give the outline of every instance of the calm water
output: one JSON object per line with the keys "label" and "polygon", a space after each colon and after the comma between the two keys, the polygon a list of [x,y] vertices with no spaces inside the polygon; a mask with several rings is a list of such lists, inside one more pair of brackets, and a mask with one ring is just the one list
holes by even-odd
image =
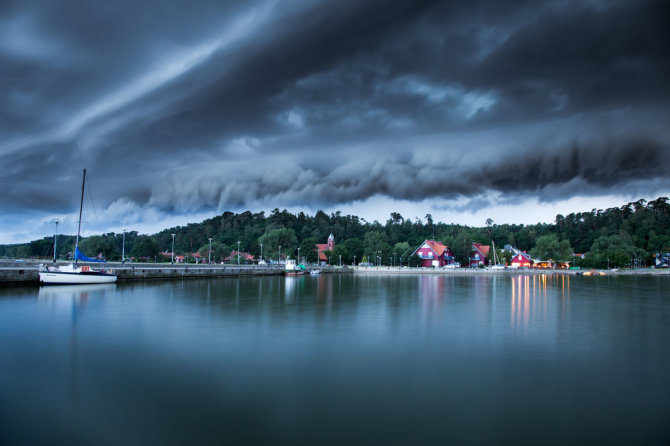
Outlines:
{"label": "calm water", "polygon": [[527,276],[503,277],[378,276],[324,275],[320,277],[233,279],[89,286],[0,289],[0,444],[408,444],[669,444],[670,438],[670,278]]}

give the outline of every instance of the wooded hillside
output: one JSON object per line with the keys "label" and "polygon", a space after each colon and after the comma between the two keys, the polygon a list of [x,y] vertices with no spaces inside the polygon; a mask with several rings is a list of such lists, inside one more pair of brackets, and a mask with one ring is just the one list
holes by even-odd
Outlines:
{"label": "wooded hillside", "polygon": [[[207,260],[211,237],[213,259],[219,261],[237,249],[239,240],[240,250],[258,257],[263,243],[263,256],[267,259],[277,259],[280,245],[282,257],[296,257],[298,248],[307,261],[316,261],[315,245],[326,241],[331,232],[335,238],[335,249],[329,255],[333,264],[341,259],[344,264],[369,260],[380,258],[382,264],[407,264],[411,254],[424,239],[435,239],[452,248],[458,262],[466,264],[472,241],[488,244],[494,239],[497,249],[509,244],[529,253],[540,244],[560,244],[560,252],[586,254],[586,259],[578,261],[587,266],[604,266],[609,258],[611,266],[623,266],[633,258],[651,266],[655,252],[670,249],[670,206],[668,198],[662,197],[652,201],[639,200],[620,207],[556,216],[555,223],[530,225],[497,224],[489,218],[481,228],[435,222],[431,215],[412,221],[394,212],[386,222],[368,222],[358,217],[337,212],[329,215],[319,210],[313,217],[302,213],[296,215],[275,208],[270,214],[249,212],[235,213],[227,212],[200,223],[166,229],[154,235],[141,235],[136,232],[126,233],[125,256],[161,261],[160,252],[172,252],[172,233],[176,234],[174,251],[190,260],[193,253],[198,252]],[[108,260],[121,260],[122,234],[110,233],[86,238],[79,243],[83,251],[92,256],[99,252]],[[53,236],[25,244],[0,246],[0,256],[18,258],[42,257],[47,259],[53,257]],[[58,258],[67,259],[74,246],[74,235],[58,235]]]}

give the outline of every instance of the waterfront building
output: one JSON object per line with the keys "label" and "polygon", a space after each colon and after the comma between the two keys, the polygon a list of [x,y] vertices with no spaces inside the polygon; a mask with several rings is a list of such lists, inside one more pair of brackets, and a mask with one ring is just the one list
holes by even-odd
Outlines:
{"label": "waterfront building", "polygon": [[420,267],[441,267],[453,264],[454,262],[454,256],[450,248],[434,240],[426,240],[413,252],[412,256],[416,254],[420,261]]}
{"label": "waterfront building", "polygon": [[224,258],[223,261],[226,262],[236,262],[238,258],[238,253],[241,262],[245,262],[249,261],[253,262],[255,260],[254,256],[247,252],[237,251],[238,250],[235,250],[231,251],[230,255]]}
{"label": "waterfront building", "polygon": [[324,252],[325,251],[333,251],[335,243],[333,234],[331,233],[328,238],[327,243],[323,244],[315,244],[315,250],[317,251],[318,259],[319,263],[323,263],[328,262],[328,258]]}
{"label": "waterfront building", "polygon": [[481,266],[479,265],[487,266],[489,263],[488,257],[490,249],[490,245],[483,245],[476,242],[472,244],[471,255],[469,259],[469,265],[472,269]]}
{"label": "waterfront building", "polygon": [[[172,252],[168,251],[164,251],[166,252],[161,252],[160,255],[161,257],[168,260],[172,260],[173,256]],[[175,253],[174,258],[174,262],[177,263],[184,263],[185,259],[186,258],[182,255],[176,255]]]}
{"label": "waterfront building", "polygon": [[519,251],[517,255],[512,258],[510,262],[512,268],[530,268],[532,261],[531,256],[525,252]]}

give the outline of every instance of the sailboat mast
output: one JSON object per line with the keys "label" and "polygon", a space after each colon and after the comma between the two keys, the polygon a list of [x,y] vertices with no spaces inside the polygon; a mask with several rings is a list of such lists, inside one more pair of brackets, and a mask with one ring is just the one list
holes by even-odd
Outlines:
{"label": "sailboat mast", "polygon": [[86,172],[86,169],[83,169],[83,176],[81,196],[80,207],[78,226],[78,230],[76,239],[75,252],[74,256],[75,258],[75,262],[74,260],[75,266],[77,263],[77,258],[78,244],[80,236],[80,232],[82,215],[83,206],[84,192]]}

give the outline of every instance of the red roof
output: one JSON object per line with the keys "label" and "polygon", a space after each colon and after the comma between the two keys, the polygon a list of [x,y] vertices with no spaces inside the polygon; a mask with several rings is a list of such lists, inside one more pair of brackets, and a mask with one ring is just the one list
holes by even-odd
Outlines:
{"label": "red roof", "polygon": [[479,243],[473,243],[473,248],[479,251],[481,253],[483,257],[487,258],[489,253],[490,247],[489,245],[482,245]]}
{"label": "red roof", "polygon": [[[241,252],[240,250],[239,254],[241,259],[250,260],[254,260],[254,256],[246,252]],[[231,252],[230,256],[224,258],[223,260],[226,261],[233,259],[236,259],[238,255],[238,251],[235,250],[231,251]]]}
{"label": "red roof", "polygon": [[437,255],[438,256],[442,256],[445,250],[448,249],[447,246],[443,245],[443,244],[434,240],[425,240],[425,242],[424,243],[431,247],[431,248]]}
{"label": "red roof", "polygon": [[438,241],[432,240],[426,240],[411,254],[414,254],[426,244],[429,248],[433,250],[438,258],[443,256],[446,250],[448,255],[454,255],[449,252],[449,247],[444,245]]}
{"label": "red roof", "polygon": [[328,259],[326,255],[325,255],[323,251],[329,251],[327,242],[326,244],[317,244],[315,245],[318,252],[318,255],[319,261],[328,261]]}

